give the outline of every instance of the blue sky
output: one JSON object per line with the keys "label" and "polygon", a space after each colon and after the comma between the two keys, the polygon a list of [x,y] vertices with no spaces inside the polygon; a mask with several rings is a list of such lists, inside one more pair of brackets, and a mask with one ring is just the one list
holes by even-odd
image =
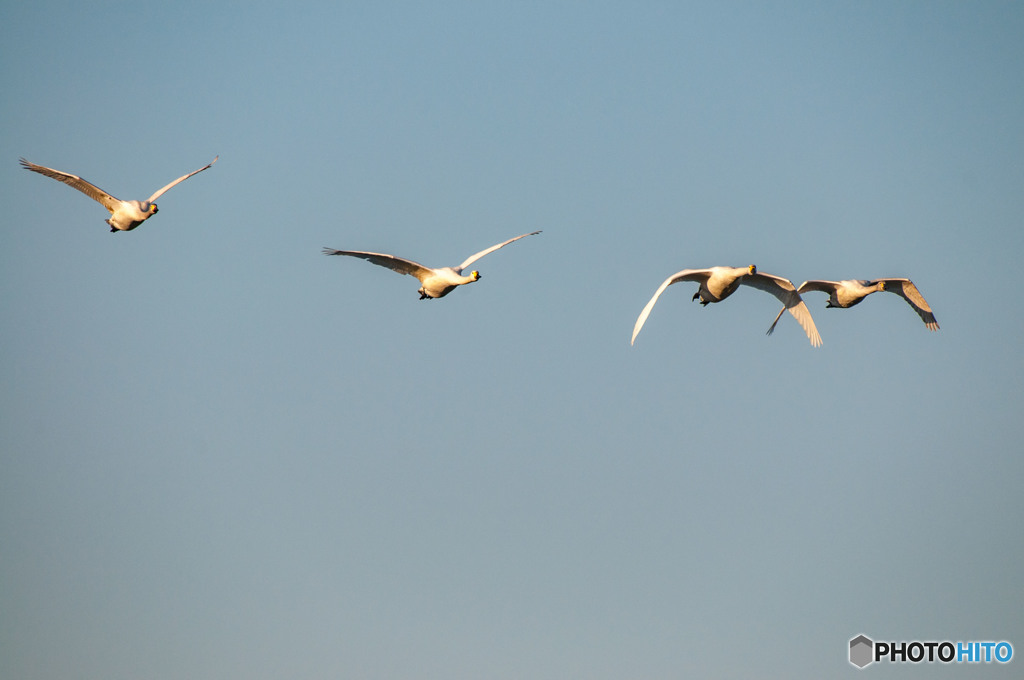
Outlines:
{"label": "blue sky", "polygon": [[[181,3],[6,3],[0,11],[0,201],[7,217],[0,254],[0,676],[15,678],[520,678],[933,676],[1016,677],[1020,665],[855,669],[846,662],[846,642],[861,632],[877,640],[1008,640],[1024,653],[1021,304],[1015,291],[1024,243],[1024,8],[1013,2],[661,3]],[[750,264],[793,280],[910,276],[943,326],[932,334],[897,296],[875,295],[853,310],[827,310],[821,293],[806,297],[825,345],[813,350],[792,318],[765,338],[778,302],[751,288],[706,309],[690,301],[694,284],[670,287],[631,348],[632,323],[661,280],[683,268]],[[395,253],[434,266],[453,265],[486,246],[537,228],[543,230],[476,263],[484,278],[438,301],[418,301],[416,281],[356,259],[323,257],[322,246]],[[103,208],[75,190],[19,168],[17,157],[81,175],[122,199],[140,198],[220,154],[219,164],[166,193],[159,214],[131,233],[109,234]]]}

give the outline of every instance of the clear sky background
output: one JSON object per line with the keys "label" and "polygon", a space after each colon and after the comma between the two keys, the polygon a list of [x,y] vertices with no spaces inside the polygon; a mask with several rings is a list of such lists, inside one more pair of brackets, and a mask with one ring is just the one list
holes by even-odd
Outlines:
{"label": "clear sky background", "polygon": [[[1019,677],[1024,659],[1024,415],[1020,263],[1024,248],[1024,5],[1018,2],[850,2],[4,3],[0,12],[0,204],[5,215],[0,258],[0,678],[32,679],[857,677]],[[943,328],[932,334],[899,297],[879,293],[852,310],[827,310],[822,293],[806,297],[825,344],[814,350],[792,317],[766,338],[778,301],[751,288],[706,309],[690,301],[694,283],[668,289],[632,348],[632,323],[661,280],[683,268],[750,264],[793,280],[909,276],[919,285]],[[1010,640],[1018,653],[1009,667],[876,667],[859,672],[847,663],[847,641],[861,632],[877,640]],[[486,246],[537,228],[544,231],[478,261],[483,279],[438,301],[418,301],[416,281],[356,259],[323,257],[322,246],[395,253],[434,266],[453,265]],[[18,167],[18,157],[81,175],[122,199],[140,199],[219,154],[219,164],[166,193],[158,215],[133,232],[109,234],[104,208],[73,189]]]}

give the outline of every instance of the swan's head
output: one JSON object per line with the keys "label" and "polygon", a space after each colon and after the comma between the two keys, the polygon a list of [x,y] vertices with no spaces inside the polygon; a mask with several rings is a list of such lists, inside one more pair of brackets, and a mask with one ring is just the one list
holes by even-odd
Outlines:
{"label": "swan's head", "polygon": [[145,202],[142,206],[142,211],[148,215],[152,215],[158,213],[158,208],[155,203],[151,203]]}
{"label": "swan's head", "polygon": [[878,292],[879,291],[885,291],[886,286],[886,282],[884,281],[880,281],[877,285]]}
{"label": "swan's head", "polygon": [[475,270],[473,270],[470,274],[470,278],[474,281],[478,280],[481,276],[479,272]]}
{"label": "swan's head", "polygon": [[749,273],[752,275],[757,273],[757,269],[755,265],[752,264],[748,266]]}

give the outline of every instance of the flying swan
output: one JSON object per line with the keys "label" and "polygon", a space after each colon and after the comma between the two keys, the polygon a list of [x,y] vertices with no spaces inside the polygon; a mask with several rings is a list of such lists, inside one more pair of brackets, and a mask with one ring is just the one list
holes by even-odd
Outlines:
{"label": "flying swan", "polygon": [[388,254],[358,251],[337,250],[325,247],[322,252],[326,255],[343,255],[361,258],[380,266],[388,268],[399,273],[415,276],[422,285],[418,290],[421,299],[440,298],[451,292],[457,286],[474,282],[480,278],[479,272],[474,270],[467,276],[462,276],[461,272],[472,263],[490,253],[524,237],[541,233],[541,231],[535,231],[509,239],[472,255],[456,267],[429,268],[414,261]]}
{"label": "flying swan", "polygon": [[641,312],[635,324],[631,341],[632,345],[659,297],[668,286],[683,281],[697,281],[700,285],[698,290],[693,296],[693,300],[700,299],[701,305],[720,302],[734,293],[741,284],[754,287],[774,295],[785,305],[784,310],[788,310],[804,329],[812,345],[816,347],[821,345],[822,341],[809,311],[791,282],[785,278],[759,272],[754,264],[745,268],[721,267],[714,267],[706,269],[685,269],[671,276],[664,281]]}
{"label": "flying swan", "polygon": [[111,214],[110,219],[106,220],[112,232],[133,230],[147,219],[158,212],[158,206],[153,202],[171,188],[192,176],[209,168],[218,160],[218,155],[211,163],[199,169],[180,177],[157,191],[146,201],[131,200],[127,201],[118,199],[78,176],[35,164],[21,158],[20,163],[26,169],[36,172],[64,183],[80,191],[103,205]]}
{"label": "flying swan", "polygon": [[[803,282],[797,291],[801,294],[810,291],[821,291],[829,294],[829,300],[825,308],[848,308],[857,305],[867,296],[880,290],[900,295],[918,314],[929,330],[934,331],[938,330],[939,326],[931,309],[913,282],[906,278],[884,278],[886,279],[833,281],[823,280],[811,280]],[[784,310],[781,310],[769,329],[768,334],[772,333]]]}

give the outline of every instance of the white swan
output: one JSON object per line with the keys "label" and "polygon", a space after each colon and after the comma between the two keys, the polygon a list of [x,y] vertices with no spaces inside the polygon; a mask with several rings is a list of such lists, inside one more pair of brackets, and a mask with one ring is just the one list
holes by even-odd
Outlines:
{"label": "white swan", "polygon": [[324,255],[343,255],[361,258],[400,273],[414,276],[422,283],[418,290],[421,299],[440,298],[448,294],[457,286],[477,281],[480,277],[479,272],[474,270],[467,276],[462,276],[461,272],[472,263],[490,253],[524,237],[541,233],[541,231],[534,231],[510,239],[490,247],[471,256],[456,267],[429,268],[414,261],[387,254],[359,251],[348,251],[323,248]]}
{"label": "white swan", "polygon": [[[841,281],[811,280],[803,282],[797,291],[801,294],[810,291],[821,291],[829,294],[829,300],[825,308],[848,308],[857,305],[867,296],[878,291],[885,291],[899,295],[917,312],[928,329],[932,331],[938,330],[939,326],[931,309],[913,282],[906,278],[886,278],[870,280],[845,280]],[[782,309],[769,329],[768,334],[772,333],[782,314]]]}
{"label": "white swan", "polygon": [[700,299],[702,305],[719,302],[734,293],[741,284],[750,286],[771,293],[785,304],[784,310],[788,310],[804,329],[812,345],[816,347],[821,345],[822,341],[809,311],[791,282],[785,278],[759,272],[753,264],[745,268],[715,267],[704,269],[685,269],[671,276],[662,283],[640,314],[635,324],[631,341],[632,345],[659,297],[668,286],[681,281],[697,281],[700,285],[692,300]]}
{"label": "white swan", "polygon": [[190,177],[211,167],[220,156],[216,156],[211,163],[199,169],[180,177],[157,191],[146,201],[132,200],[128,201],[120,200],[78,176],[35,164],[21,157],[20,162],[24,168],[44,175],[66,184],[80,191],[103,205],[111,213],[111,217],[106,221],[111,228],[111,232],[132,230],[157,212],[158,208],[154,201],[174,186]]}

